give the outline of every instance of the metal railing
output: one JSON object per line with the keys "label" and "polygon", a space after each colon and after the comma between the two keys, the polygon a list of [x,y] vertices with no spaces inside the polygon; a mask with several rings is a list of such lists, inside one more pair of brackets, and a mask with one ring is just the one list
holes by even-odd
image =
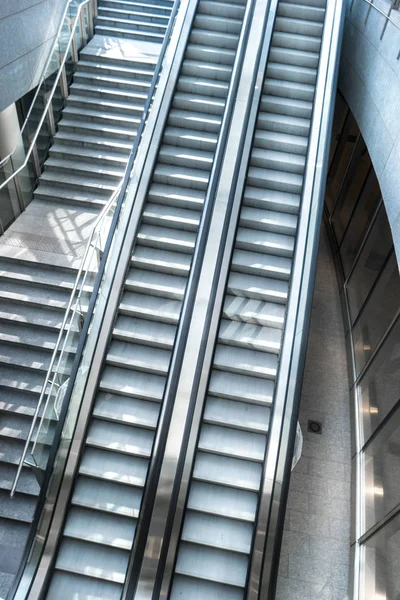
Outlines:
{"label": "metal railing", "polygon": [[[369,5],[365,19],[364,24],[368,23],[367,22],[372,8],[380,14],[386,18],[379,38],[381,41],[386,30],[387,26],[389,22],[393,24],[400,31],[400,19],[397,21],[392,18],[391,14],[393,10],[398,10],[400,5],[399,0],[394,0],[389,4],[388,8],[388,12],[386,12],[374,3],[374,0],[361,0]],[[355,0],[351,0],[349,11],[351,14],[354,4]],[[400,48],[397,55],[397,60],[400,60]]]}
{"label": "metal railing", "polygon": [[[40,135],[47,127],[46,137],[48,148],[56,131],[55,125],[61,112],[62,106],[56,108],[55,95],[59,92],[62,104],[69,94],[67,69],[78,61],[78,50],[82,48],[94,34],[94,20],[97,13],[97,0],[70,0],[66,5],[56,37],[44,66],[37,88],[16,142],[13,151],[0,161],[0,174],[4,179],[0,184],[0,193],[5,187],[9,189],[9,194],[16,194],[21,213],[29,203],[35,184],[41,173],[41,165],[44,161],[46,152],[40,157],[37,142]],[[41,111],[41,115],[36,125],[34,112],[37,108]],[[20,185],[22,176],[30,182],[28,186]],[[28,196],[25,200],[25,191]]]}
{"label": "metal railing", "polygon": [[[96,220],[91,232],[70,298],[48,370],[10,493],[11,497],[14,495],[22,469],[25,464],[45,470],[47,463],[47,450],[53,441],[49,430],[61,417],[63,405],[68,404],[71,393],[70,378],[74,378],[72,361],[70,355],[72,354],[77,362],[75,354],[82,354],[84,345],[82,338],[86,338],[90,332],[90,323],[95,310],[96,297],[100,290],[106,268],[129,180],[134,175],[133,168],[139,146],[152,106],[156,90],[163,67],[164,59],[180,3],[180,0],[175,1],[163,44],[153,76],[133,147],[129,157],[123,178]],[[26,461],[31,444],[34,444],[30,452],[34,463]],[[92,297],[87,312],[84,306],[91,293]],[[75,352],[79,342],[79,352]],[[87,327],[83,327],[86,318]]]}

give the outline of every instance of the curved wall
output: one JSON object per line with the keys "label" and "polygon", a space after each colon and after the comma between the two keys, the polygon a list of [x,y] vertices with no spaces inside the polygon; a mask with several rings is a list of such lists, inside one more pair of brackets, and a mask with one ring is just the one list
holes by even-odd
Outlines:
{"label": "curved wall", "polygon": [[36,86],[59,25],[67,0],[0,0],[0,112],[20,98],[31,89]]}
{"label": "curved wall", "polygon": [[[378,178],[394,240],[398,262],[400,262],[400,62],[397,58],[400,48],[400,30],[389,22],[381,40],[380,38],[386,19],[363,0],[348,0],[340,68],[338,86],[356,119],[367,146]],[[375,4],[387,12],[390,3],[385,0],[375,0]],[[391,17],[400,25],[400,11],[392,11]]]}

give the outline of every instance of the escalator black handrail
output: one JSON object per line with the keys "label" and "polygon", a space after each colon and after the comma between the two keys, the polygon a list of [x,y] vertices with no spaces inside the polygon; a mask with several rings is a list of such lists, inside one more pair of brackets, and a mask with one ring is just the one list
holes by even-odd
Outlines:
{"label": "escalator black handrail", "polygon": [[285,325],[269,430],[267,449],[262,478],[262,492],[259,503],[246,600],[257,600],[261,598],[272,600],[275,596],[284,523],[289,487],[304,368],[319,242],[319,234],[323,208],[327,166],[341,43],[345,15],[344,0],[328,0],[321,48],[308,151],[291,277],[291,282],[285,320]]}
{"label": "escalator black handrail", "polygon": [[148,95],[144,106],[142,116],[128,160],[122,181],[115,210],[94,284],[93,289],[75,355],[68,384],[48,459],[32,523],[17,574],[7,595],[7,600],[14,598],[26,566],[36,534],[36,529],[41,517],[46,501],[46,493],[52,474],[72,393],[75,383],[95,308],[97,296],[103,279],[126,193],[138,151],[160,75],[180,4],[182,0],[175,0],[171,13],[149,89]]}
{"label": "escalator black handrail", "polygon": [[[220,180],[219,175],[227,148],[227,142],[231,124],[231,119],[237,96],[238,87],[254,9],[255,0],[251,0],[247,4],[240,35],[226,103],[212,169],[207,190],[188,282],[185,293],[173,354],[171,360],[156,437],[153,448],[142,504],[145,508],[138,524],[127,575],[122,600],[129,600],[135,597],[140,571],[145,553],[149,527],[152,515],[160,472],[174,403],[176,390],[180,374],[183,356],[185,351],[187,334],[194,305],[200,271],[202,267],[209,227],[213,211],[216,192]],[[158,570],[155,584],[156,590],[153,597],[158,597],[158,591],[161,585],[162,571],[162,565]],[[163,551],[167,547],[164,542]]]}

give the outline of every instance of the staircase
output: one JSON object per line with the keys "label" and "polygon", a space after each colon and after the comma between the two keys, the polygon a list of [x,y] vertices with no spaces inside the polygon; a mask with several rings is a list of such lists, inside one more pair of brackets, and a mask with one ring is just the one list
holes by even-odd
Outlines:
{"label": "staircase", "polygon": [[220,600],[241,600],[246,597],[247,580],[270,419],[289,289],[297,222],[302,190],[325,11],[325,0],[312,0],[308,2],[279,0],[277,14],[242,204],[213,361],[175,570],[171,600],[182,598]]}
{"label": "staircase", "polygon": [[0,598],[5,597],[18,567],[35,508],[39,488],[32,472],[24,467],[14,500],[9,499],[10,490],[74,282],[80,257],[93,220],[107,201],[122,177],[142,114],[160,47],[173,4],[173,0],[134,1],[100,0],[96,35],[82,51],[74,78],[50,152],[32,202],[24,213],[0,240],[0,533]]}

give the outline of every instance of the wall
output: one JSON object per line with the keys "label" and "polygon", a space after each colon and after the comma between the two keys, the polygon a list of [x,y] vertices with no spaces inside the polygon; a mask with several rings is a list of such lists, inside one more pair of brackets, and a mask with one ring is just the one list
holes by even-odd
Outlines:
{"label": "wall", "polygon": [[[400,261],[400,60],[396,60],[400,49],[400,30],[389,22],[381,41],[380,37],[385,20],[375,9],[371,9],[367,20],[369,5],[363,0],[353,0],[353,7],[350,11],[352,0],[348,0],[347,14],[345,23],[343,45],[338,85],[356,119],[366,143],[379,181],[394,239],[398,261]],[[387,12],[389,4],[387,0],[375,0],[375,4]],[[400,25],[400,11],[392,11],[392,17]]]}
{"label": "wall", "polygon": [[0,0],[0,111],[18,99],[36,85],[53,42],[67,0]]}

